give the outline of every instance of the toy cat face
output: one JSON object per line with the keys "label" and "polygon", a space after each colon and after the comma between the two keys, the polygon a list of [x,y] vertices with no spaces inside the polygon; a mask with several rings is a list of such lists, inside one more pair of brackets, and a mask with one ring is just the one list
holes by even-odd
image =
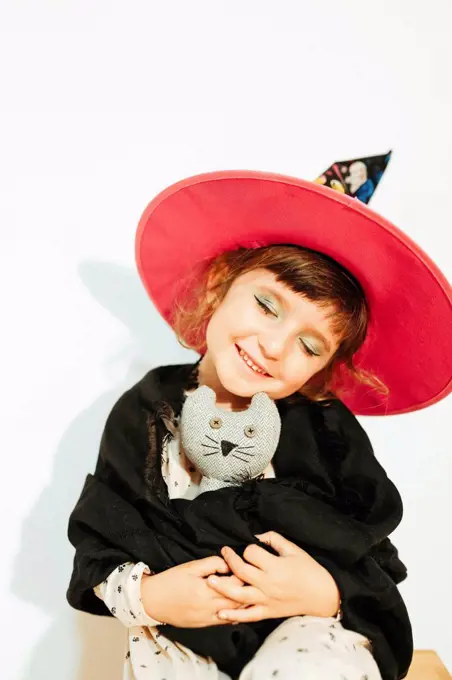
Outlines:
{"label": "toy cat face", "polygon": [[281,423],[279,413],[275,403],[266,393],[261,392],[254,395],[247,411],[232,412],[216,407],[216,393],[208,386],[201,386],[186,398],[182,409],[180,425],[182,443],[187,456],[193,462],[204,477],[224,481],[219,485],[236,484],[256,476],[263,472],[274,455],[280,436]]}

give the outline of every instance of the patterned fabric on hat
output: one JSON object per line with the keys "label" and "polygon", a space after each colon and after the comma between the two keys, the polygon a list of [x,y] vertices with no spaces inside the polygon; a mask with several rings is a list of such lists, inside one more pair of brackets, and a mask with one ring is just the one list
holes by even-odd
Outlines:
{"label": "patterned fabric on hat", "polygon": [[315,180],[315,182],[329,187],[341,192],[352,196],[367,204],[370,200],[387,166],[393,151],[389,151],[387,154],[336,162],[329,167],[326,171]]}

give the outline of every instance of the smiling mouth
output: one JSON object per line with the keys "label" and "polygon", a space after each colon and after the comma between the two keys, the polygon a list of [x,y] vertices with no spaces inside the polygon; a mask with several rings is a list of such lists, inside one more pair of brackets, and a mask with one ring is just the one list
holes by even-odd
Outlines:
{"label": "smiling mouth", "polygon": [[273,377],[267,373],[253,362],[251,358],[237,345],[235,345],[240,358],[243,362],[250,370],[253,373],[263,377]]}

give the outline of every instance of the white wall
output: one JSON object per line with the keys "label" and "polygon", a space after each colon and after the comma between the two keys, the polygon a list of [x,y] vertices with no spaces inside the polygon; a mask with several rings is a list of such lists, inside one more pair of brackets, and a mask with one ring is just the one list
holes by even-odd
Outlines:
{"label": "white wall", "polygon": [[[196,355],[181,349],[144,294],[135,271],[133,248],[135,224],[153,195],[169,183],[196,172],[229,168],[261,169],[314,178],[334,160],[394,150],[393,158],[372,205],[417,240],[450,278],[452,266],[450,220],[452,86],[450,33],[452,6],[448,0],[381,0],[377,3],[355,1],[251,0],[203,1],[23,0],[0,5],[0,154],[2,479],[0,502],[2,557],[0,561],[2,677],[12,680],[113,680],[121,675],[122,631],[116,622],[73,612],[64,600],[74,553],[66,538],[67,520],[87,472],[92,470],[105,417],[118,395],[155,365],[193,360]],[[451,397],[421,413],[363,420],[377,453],[405,497],[405,518],[393,537],[411,574],[401,588],[413,620],[417,647],[436,649],[451,669],[450,500],[450,423]]]}

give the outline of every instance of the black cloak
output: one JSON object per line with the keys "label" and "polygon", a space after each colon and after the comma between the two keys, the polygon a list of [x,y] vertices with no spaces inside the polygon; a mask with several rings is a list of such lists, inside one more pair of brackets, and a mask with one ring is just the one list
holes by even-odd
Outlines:
{"label": "black cloak", "polygon": [[[94,474],[88,474],[81,495],[69,519],[68,538],[76,550],[67,597],[70,606],[97,615],[113,615],[93,591],[120,563],[144,561],[155,573],[191,560],[219,554],[222,545],[230,545],[241,555],[249,543],[259,543],[254,534],[274,530],[305,550],[332,574],[342,595],[343,626],[367,636],[372,644],[372,651],[384,680],[398,680],[406,675],[414,652],[410,619],[397,586],[408,574],[388,536],[402,520],[401,496],[375,457],[369,438],[352,412],[338,398],[320,404],[302,397],[297,400],[283,399],[276,401],[282,422],[280,441],[272,461],[276,478],[252,480],[241,485],[204,493],[192,500],[170,499],[161,472],[161,455],[163,439],[173,437],[175,420],[181,411],[185,389],[195,387],[198,363],[155,367],[117,400],[106,421]],[[222,671],[236,678],[266,638],[284,619],[270,619],[257,622],[196,628],[161,627],[161,633],[204,656],[211,656]]]}

